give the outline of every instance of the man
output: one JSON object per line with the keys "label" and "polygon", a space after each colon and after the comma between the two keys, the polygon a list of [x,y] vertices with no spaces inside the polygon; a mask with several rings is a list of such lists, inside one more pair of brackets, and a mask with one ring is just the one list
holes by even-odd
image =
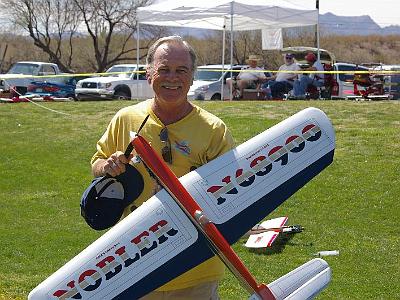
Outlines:
{"label": "man", "polygon": [[[137,130],[146,116],[150,116],[146,123],[141,131],[141,135],[145,137],[169,165],[173,172],[179,177],[219,156],[232,148],[234,144],[232,137],[225,124],[215,116],[189,102],[186,96],[193,81],[193,77],[196,66],[196,55],[192,47],[179,36],[170,36],[158,40],[150,47],[147,57],[147,79],[155,94],[154,98],[122,109],[114,116],[105,132],[97,144],[97,150],[92,159],[92,171],[95,176],[102,176],[106,174],[117,176],[125,171],[125,166],[129,161],[124,156],[123,152],[130,141],[129,132]],[[217,289],[219,280],[224,276],[224,266],[218,257],[214,257],[171,281],[143,298],[144,300],[159,299],[218,299]],[[136,163],[135,166],[144,178],[144,189],[138,198],[124,210],[123,218],[158,191],[159,187],[149,175],[142,163]]]}
{"label": "man", "polygon": [[249,66],[242,68],[242,69],[236,78],[236,83],[239,90],[239,98],[243,98],[243,90],[246,88],[256,89],[257,83],[260,83],[266,80],[266,77],[262,68],[258,67],[258,63],[261,59],[256,55],[250,55],[247,61]]}
{"label": "man", "polygon": [[290,73],[290,71],[297,71],[301,68],[296,64],[294,59],[294,55],[288,52],[284,57],[285,63],[279,67],[278,71],[275,75],[266,78],[270,80],[267,83],[263,84],[262,88],[265,89],[269,88],[273,99],[277,99],[278,98],[282,98],[284,93],[286,93],[293,88],[294,80],[298,77],[298,73]]}
{"label": "man", "polygon": [[[305,99],[305,93],[309,84],[311,84],[316,87],[320,87],[324,85],[324,73],[311,73],[308,75],[301,75],[299,80],[295,80],[293,88],[293,96],[298,99]],[[325,71],[323,66],[314,53],[310,52],[304,57],[310,66],[309,68],[303,70],[310,71]]]}

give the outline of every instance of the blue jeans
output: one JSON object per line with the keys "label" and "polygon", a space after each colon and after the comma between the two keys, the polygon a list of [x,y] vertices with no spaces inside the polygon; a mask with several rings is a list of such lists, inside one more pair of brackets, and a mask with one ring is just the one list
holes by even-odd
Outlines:
{"label": "blue jeans", "polygon": [[323,86],[323,81],[321,80],[315,80],[306,75],[302,75],[300,79],[301,80],[295,80],[293,87],[293,95],[296,96],[304,96],[308,85],[311,84],[317,87]]}
{"label": "blue jeans", "polygon": [[281,81],[269,80],[269,81],[263,84],[262,87],[264,89],[268,87],[269,87],[273,98],[282,98],[284,93],[286,93],[290,90],[292,89],[293,85],[290,81]]}

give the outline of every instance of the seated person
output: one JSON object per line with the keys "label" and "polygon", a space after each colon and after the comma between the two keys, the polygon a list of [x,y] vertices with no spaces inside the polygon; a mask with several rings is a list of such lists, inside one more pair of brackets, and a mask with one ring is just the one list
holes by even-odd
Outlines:
{"label": "seated person", "polygon": [[257,86],[257,84],[266,80],[266,77],[264,73],[262,68],[256,66],[261,59],[255,55],[250,55],[248,61],[249,66],[242,68],[242,69],[236,78],[236,83],[240,93],[240,97],[244,96],[243,95],[243,90],[246,88],[250,88],[255,89]]}
{"label": "seated person", "polygon": [[[324,85],[324,73],[311,73],[309,74],[301,75],[299,80],[295,80],[293,88],[293,96],[300,99],[305,99],[305,93],[309,84],[311,84],[316,87],[320,87]],[[305,56],[306,61],[309,63],[310,67],[303,70],[310,71],[325,71],[323,66],[314,53],[310,52]]]}
{"label": "seated person", "polygon": [[291,73],[287,71],[297,71],[301,68],[296,64],[294,59],[294,55],[288,52],[284,57],[285,63],[279,67],[278,72],[274,75],[270,77],[266,77],[269,81],[263,84],[262,88],[265,89],[269,88],[272,98],[282,98],[284,93],[286,93],[293,88],[294,80],[298,77],[298,73]]}

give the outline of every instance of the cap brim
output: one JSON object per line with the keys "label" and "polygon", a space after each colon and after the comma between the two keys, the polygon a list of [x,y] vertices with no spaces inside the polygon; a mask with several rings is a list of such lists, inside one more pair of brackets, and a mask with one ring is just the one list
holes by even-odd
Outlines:
{"label": "cap brim", "polygon": [[126,206],[132,203],[142,192],[144,188],[144,181],[142,176],[138,170],[133,166],[127,163],[126,167],[126,171],[120,175],[116,176],[117,181],[121,183],[123,187],[124,191],[124,202]]}
{"label": "cap brim", "polygon": [[144,183],[142,175],[131,165],[126,165],[126,172],[115,177],[106,176],[95,178],[90,185],[85,191],[82,196],[80,205],[81,207],[81,214],[89,226],[96,230],[104,230],[116,224],[120,219],[125,208],[135,200],[141,193],[144,187]]}

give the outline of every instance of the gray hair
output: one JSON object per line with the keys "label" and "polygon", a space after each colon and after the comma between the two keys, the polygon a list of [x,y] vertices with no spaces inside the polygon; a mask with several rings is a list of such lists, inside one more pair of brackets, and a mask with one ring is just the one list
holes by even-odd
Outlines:
{"label": "gray hair", "polygon": [[176,35],[172,35],[172,36],[163,37],[159,39],[149,48],[146,60],[147,68],[151,67],[153,66],[154,58],[155,53],[158,47],[163,44],[168,44],[172,43],[179,44],[183,45],[188,51],[192,62],[192,67],[193,73],[196,69],[197,65],[197,57],[196,53],[190,44],[186,41],[180,36]]}

